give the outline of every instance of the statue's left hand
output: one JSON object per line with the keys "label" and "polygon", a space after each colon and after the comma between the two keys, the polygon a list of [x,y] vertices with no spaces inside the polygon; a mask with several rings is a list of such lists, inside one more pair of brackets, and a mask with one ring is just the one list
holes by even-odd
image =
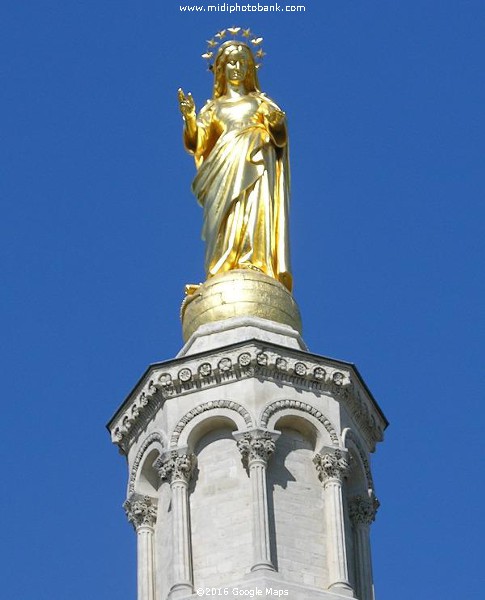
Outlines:
{"label": "statue's left hand", "polygon": [[283,123],[285,119],[285,114],[283,111],[279,110],[273,110],[266,117],[268,125],[273,128],[276,128],[283,124]]}
{"label": "statue's left hand", "polygon": [[285,122],[286,115],[283,111],[276,109],[268,113],[265,118],[265,125],[274,144],[279,147],[283,147],[287,142],[287,138]]}

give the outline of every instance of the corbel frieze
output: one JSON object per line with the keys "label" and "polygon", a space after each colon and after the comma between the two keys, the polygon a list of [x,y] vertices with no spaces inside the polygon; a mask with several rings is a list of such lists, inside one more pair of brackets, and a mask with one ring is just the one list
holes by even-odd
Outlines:
{"label": "corbel frieze", "polygon": [[253,344],[202,357],[185,357],[183,364],[179,360],[152,369],[146,380],[133,395],[110,428],[113,443],[117,444],[122,452],[126,454],[131,442],[153,417],[166,400],[235,381],[254,377],[261,379],[280,382],[295,388],[333,396],[342,402],[358,425],[371,449],[383,439],[384,421],[378,416],[375,408],[366,396],[362,386],[349,368],[340,367],[317,357],[289,349],[283,350],[270,344]]}

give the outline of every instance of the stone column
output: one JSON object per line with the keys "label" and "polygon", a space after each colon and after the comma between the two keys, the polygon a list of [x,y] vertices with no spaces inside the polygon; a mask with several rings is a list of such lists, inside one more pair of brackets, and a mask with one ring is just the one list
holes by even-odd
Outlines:
{"label": "stone column", "polygon": [[342,450],[335,448],[326,448],[314,457],[313,461],[317,469],[319,478],[323,484],[326,530],[329,579],[329,589],[334,589],[339,593],[350,596],[354,595],[349,579],[345,538],[345,527],[342,492],[342,482],[348,471],[349,465]]}
{"label": "stone column", "polygon": [[372,492],[367,496],[359,496],[352,498],[349,504],[349,514],[354,530],[355,557],[357,586],[358,596],[359,600],[374,600],[374,596],[371,555],[370,542],[370,525],[374,520],[379,506],[379,502]]}
{"label": "stone column", "polygon": [[267,570],[275,570],[271,560],[269,525],[266,474],[268,461],[275,449],[275,441],[280,434],[276,432],[255,429],[241,434],[234,434],[239,450],[242,456],[243,463],[248,470],[252,489],[252,521],[253,543],[253,564],[250,571]]}
{"label": "stone column", "polygon": [[148,496],[143,496],[136,494],[132,494],[123,505],[129,521],[133,524],[137,534],[137,600],[155,600],[155,580],[153,543],[154,527],[157,515],[157,509],[156,500]]}
{"label": "stone column", "polygon": [[193,593],[193,577],[191,543],[189,497],[188,488],[196,463],[196,457],[192,454],[184,454],[174,451],[159,458],[154,464],[158,471],[162,482],[167,480],[170,484],[172,493],[173,550],[173,570],[174,582],[170,591],[170,598]]}

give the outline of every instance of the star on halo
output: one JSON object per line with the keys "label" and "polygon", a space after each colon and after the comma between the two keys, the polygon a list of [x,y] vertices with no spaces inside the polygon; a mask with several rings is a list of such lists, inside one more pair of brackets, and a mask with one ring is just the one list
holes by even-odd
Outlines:
{"label": "star on halo", "polygon": [[253,34],[249,28],[245,29],[240,27],[232,26],[217,32],[211,39],[207,40],[207,51],[201,56],[207,61],[209,70],[213,71],[213,62],[222,44],[228,33],[234,38],[234,42],[239,37],[243,43],[249,46],[249,41],[253,48],[254,55],[257,60],[256,68],[259,68],[263,59],[266,55],[261,45],[263,41],[263,37],[258,37]]}

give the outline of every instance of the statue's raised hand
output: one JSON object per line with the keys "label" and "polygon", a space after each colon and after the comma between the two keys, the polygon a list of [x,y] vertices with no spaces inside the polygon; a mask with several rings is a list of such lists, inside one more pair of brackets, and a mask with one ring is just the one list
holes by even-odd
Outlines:
{"label": "statue's raised hand", "polygon": [[186,96],[183,91],[180,87],[178,93],[178,98],[180,109],[182,116],[186,119],[194,118],[196,113],[195,108],[195,103],[193,98],[190,92]]}

